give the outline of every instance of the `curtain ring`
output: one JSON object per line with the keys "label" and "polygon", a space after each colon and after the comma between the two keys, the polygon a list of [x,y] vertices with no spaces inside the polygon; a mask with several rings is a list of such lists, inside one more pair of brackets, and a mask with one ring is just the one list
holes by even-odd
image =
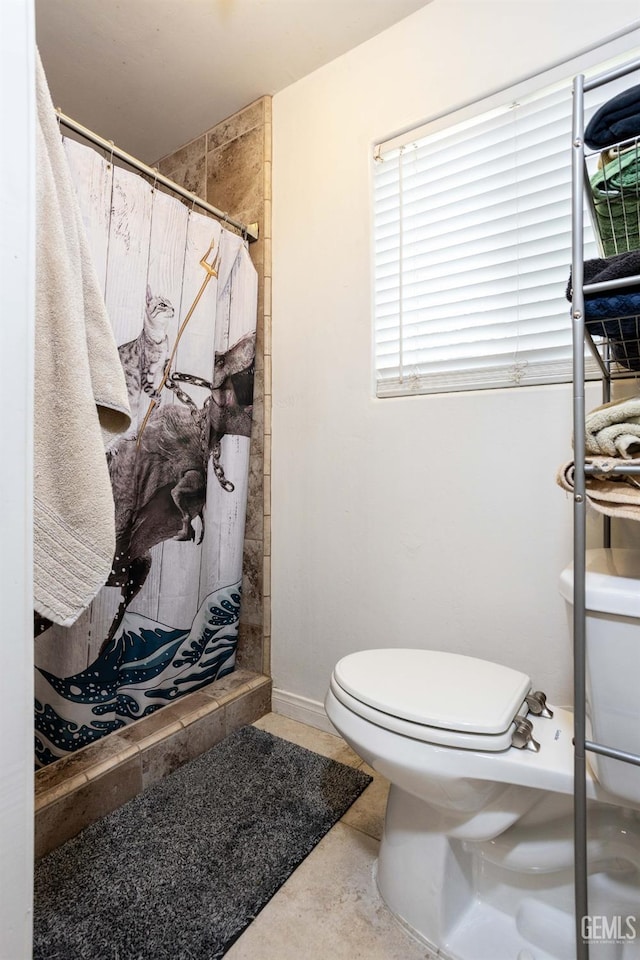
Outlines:
{"label": "curtain ring", "polygon": [[111,147],[110,158],[108,164],[107,169],[109,169],[114,166],[113,165],[113,161],[114,151],[115,145],[113,140],[109,140],[108,143],[109,143]]}
{"label": "curtain ring", "polygon": [[156,168],[153,168],[154,178],[151,188],[151,192],[154,194],[157,188],[157,180],[159,172],[158,167],[154,167]]}

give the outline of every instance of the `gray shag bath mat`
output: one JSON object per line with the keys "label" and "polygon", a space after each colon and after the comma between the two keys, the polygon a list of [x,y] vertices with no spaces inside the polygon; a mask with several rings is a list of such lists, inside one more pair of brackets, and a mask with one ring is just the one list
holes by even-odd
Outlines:
{"label": "gray shag bath mat", "polygon": [[249,725],[235,732],[211,750],[187,764],[39,861],[35,868],[34,960],[215,960],[222,957],[257,914],[372,780],[366,774],[297,746]]}

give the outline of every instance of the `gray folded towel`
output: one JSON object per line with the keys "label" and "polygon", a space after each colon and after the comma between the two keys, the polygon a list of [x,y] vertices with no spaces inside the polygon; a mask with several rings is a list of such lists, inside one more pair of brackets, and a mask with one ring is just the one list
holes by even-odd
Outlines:
{"label": "gray folded towel", "polygon": [[585,418],[585,430],[586,452],[597,456],[616,457],[631,459],[640,456],[640,396],[629,399],[617,400],[600,406],[591,411]]}

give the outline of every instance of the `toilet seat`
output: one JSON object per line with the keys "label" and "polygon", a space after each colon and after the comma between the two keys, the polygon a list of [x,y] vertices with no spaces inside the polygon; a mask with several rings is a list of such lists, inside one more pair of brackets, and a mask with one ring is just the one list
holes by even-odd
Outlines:
{"label": "toilet seat", "polygon": [[336,664],[331,681],[331,691],[347,709],[385,729],[429,743],[472,750],[504,751],[510,747],[515,717],[527,714],[525,699],[531,688],[530,677],[505,666],[474,658],[441,651],[406,649],[363,650],[345,657]]}

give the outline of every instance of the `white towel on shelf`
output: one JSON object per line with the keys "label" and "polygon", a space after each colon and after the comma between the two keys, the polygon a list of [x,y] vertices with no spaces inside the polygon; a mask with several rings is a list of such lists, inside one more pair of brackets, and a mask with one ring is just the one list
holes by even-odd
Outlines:
{"label": "white towel on shelf", "polygon": [[107,441],[128,428],[130,417],[126,386],[115,340],[91,260],[78,204],[40,56],[36,57],[37,145],[36,164],[36,282],[34,441],[34,607],[38,613],[66,627],[74,622],[104,584],[110,572],[115,545],[114,505],[104,448]]}
{"label": "white towel on shelf", "polygon": [[600,406],[591,411],[585,418],[585,430],[586,452],[595,456],[618,457],[625,459],[632,459],[640,456],[640,396],[628,399],[618,400]]}
{"label": "white towel on shelf", "polygon": [[[598,468],[601,473],[587,475],[585,479],[585,490],[587,503],[596,511],[607,516],[640,521],[640,479],[630,475],[626,476],[610,473],[615,466],[640,466],[640,459],[607,458],[594,456],[585,458],[585,462]],[[562,465],[557,472],[556,481],[561,488],[570,493],[574,493],[575,477],[575,462],[571,461]]]}

